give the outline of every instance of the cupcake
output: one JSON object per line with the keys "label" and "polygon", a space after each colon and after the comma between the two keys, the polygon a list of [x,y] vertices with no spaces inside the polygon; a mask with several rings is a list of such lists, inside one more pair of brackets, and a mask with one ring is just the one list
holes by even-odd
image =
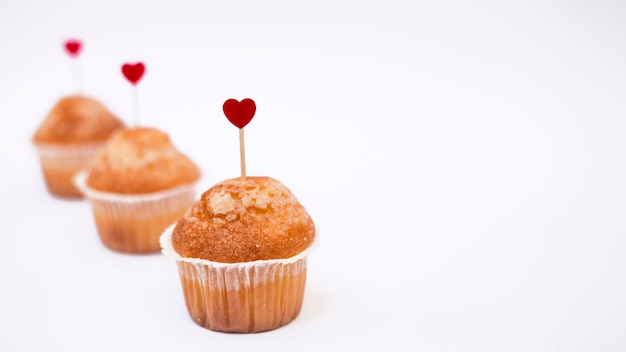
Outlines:
{"label": "cupcake", "polygon": [[85,168],[97,153],[101,151],[109,137],[116,131],[124,127],[123,123],[95,99],[84,96],[70,96],[62,99],[53,107],[34,135],[32,140],[38,152],[44,179],[48,190],[53,196],[72,198],[80,198],[82,194],[73,183],[73,178],[77,171]]}
{"label": "cupcake", "polygon": [[251,333],[272,330],[288,324],[299,314],[302,303],[306,278],[306,260],[315,240],[316,232],[313,220],[289,189],[280,182],[270,177],[249,177],[229,179],[218,183],[202,194],[200,200],[187,210],[186,214],[162,234],[161,243],[163,253],[177,261],[185,301],[189,313],[194,322],[207,329],[224,332]]}
{"label": "cupcake", "polygon": [[200,171],[190,159],[175,148],[167,134],[154,128],[142,127],[124,130],[112,136],[102,153],[98,155],[88,169],[77,177],[76,182],[91,204],[96,225],[101,240],[106,247],[116,251],[128,253],[144,253],[160,251],[159,237],[165,229],[183,215],[187,209],[195,200],[195,185],[200,177]]}

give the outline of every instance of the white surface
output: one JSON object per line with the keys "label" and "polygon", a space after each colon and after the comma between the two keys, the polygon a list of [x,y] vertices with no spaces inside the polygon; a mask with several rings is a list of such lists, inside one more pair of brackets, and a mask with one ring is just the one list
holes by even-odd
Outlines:
{"label": "white surface", "polygon": [[[3,230],[0,264],[0,351],[171,351],[236,350],[311,351],[327,350],[486,351],[626,351],[626,137],[626,3],[619,1],[314,1],[304,5],[286,1],[109,1],[105,2],[1,0],[0,5],[0,196]],[[239,173],[237,130],[222,116],[221,105],[226,99],[252,97],[258,104],[257,116],[246,128],[247,173],[274,176],[290,187],[323,230],[323,240],[310,258],[306,295],[301,315],[287,327],[254,336],[216,333],[195,326],[186,312],[174,262],[161,255],[129,256],[110,252],[100,245],[87,203],[53,200],[45,190],[30,137],[56,99],[73,91],[72,62],[61,49],[64,39],[75,36],[86,41],[80,61],[84,92],[98,98],[128,123],[132,122],[131,89],[119,73],[122,62],[145,61],[148,73],[138,87],[142,122],[168,131],[175,143],[204,169],[203,188]]]}

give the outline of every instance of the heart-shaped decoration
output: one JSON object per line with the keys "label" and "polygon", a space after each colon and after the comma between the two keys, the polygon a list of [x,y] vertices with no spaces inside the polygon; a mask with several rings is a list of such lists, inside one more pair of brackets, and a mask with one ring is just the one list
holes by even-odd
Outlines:
{"label": "heart-shaped decoration", "polygon": [[82,45],[81,41],[74,39],[70,39],[65,42],[65,48],[68,54],[73,57],[77,57],[79,55]]}
{"label": "heart-shaped decoration", "polygon": [[247,98],[240,102],[234,99],[229,99],[224,102],[223,107],[223,111],[227,118],[232,124],[241,129],[245,127],[253,118],[256,110],[255,102],[251,99]]}
{"label": "heart-shaped decoration", "polygon": [[133,64],[129,64],[127,63],[122,66],[122,72],[125,78],[131,83],[135,86],[140,80],[145,72],[145,65],[141,62]]}

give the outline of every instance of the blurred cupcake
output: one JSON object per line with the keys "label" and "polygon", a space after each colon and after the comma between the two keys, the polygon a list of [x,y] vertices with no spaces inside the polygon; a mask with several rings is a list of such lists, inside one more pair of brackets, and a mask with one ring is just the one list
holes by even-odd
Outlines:
{"label": "blurred cupcake", "polygon": [[315,225],[305,209],[287,187],[278,181],[269,177],[249,177],[226,180],[215,185],[201,195],[201,199],[193,205],[177,223],[166,230],[161,237],[162,250],[165,255],[176,259],[187,309],[192,319],[200,326],[217,331],[243,333],[252,333],[275,329],[291,322],[300,313],[306,280],[306,261],[316,236]]}
{"label": "blurred cupcake", "polygon": [[75,198],[80,198],[82,195],[73,183],[73,178],[77,171],[86,168],[95,155],[102,150],[108,138],[116,131],[124,127],[123,123],[113,115],[97,100],[83,96],[69,96],[60,100],[53,108],[37,130],[32,140],[38,152],[42,170],[47,188],[52,195],[60,197]]}
{"label": "blurred cupcake", "polygon": [[200,177],[200,171],[190,159],[178,151],[172,144],[167,134],[154,128],[143,127],[124,130],[112,136],[104,151],[97,156],[89,168],[77,177],[76,183],[91,203],[96,225],[102,242],[107,247],[116,251],[130,253],[146,253],[159,251],[159,235],[170,225],[182,216],[195,199],[195,185]]}

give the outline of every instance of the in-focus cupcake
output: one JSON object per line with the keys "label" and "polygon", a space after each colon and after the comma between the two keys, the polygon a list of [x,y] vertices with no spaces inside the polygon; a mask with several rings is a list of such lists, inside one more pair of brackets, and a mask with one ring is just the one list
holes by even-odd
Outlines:
{"label": "in-focus cupcake", "polygon": [[249,177],[229,179],[218,183],[202,194],[201,199],[194,204],[177,223],[166,230],[161,237],[162,250],[165,255],[176,259],[187,308],[192,319],[199,325],[215,331],[249,333],[272,330],[285,325],[294,320],[301,310],[306,278],[306,260],[315,240],[316,232],[313,220],[289,189],[280,182],[270,177]]}
{"label": "in-focus cupcake", "polygon": [[166,228],[180,218],[195,200],[195,185],[200,177],[200,171],[192,161],[174,147],[168,135],[154,128],[142,127],[124,130],[112,136],[104,151],[98,155],[88,169],[77,177],[76,183],[91,203],[95,221],[101,240],[106,247],[116,251],[130,253],[147,253],[160,251],[159,237]]}
{"label": "in-focus cupcake", "polygon": [[124,127],[123,123],[95,99],[84,96],[70,96],[62,99],[54,106],[37,130],[32,140],[38,152],[42,170],[48,191],[54,196],[70,198],[80,198],[83,194],[74,186],[73,179],[76,172],[87,167],[89,163],[103,148],[108,138],[116,131]]}

